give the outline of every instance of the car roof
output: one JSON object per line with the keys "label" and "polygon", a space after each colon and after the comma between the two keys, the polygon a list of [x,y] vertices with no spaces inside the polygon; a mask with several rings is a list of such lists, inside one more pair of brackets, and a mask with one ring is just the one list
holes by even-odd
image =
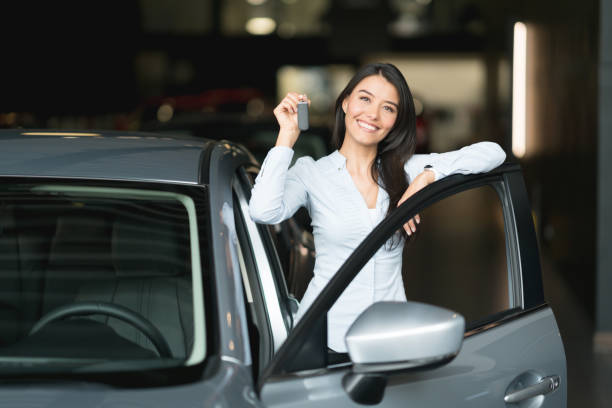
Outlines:
{"label": "car roof", "polygon": [[135,132],[105,131],[60,131],[15,129],[17,130],[0,130],[0,176],[14,176],[103,179],[164,182],[198,184],[200,175],[201,163],[205,156],[203,153],[212,141],[206,139],[175,135]]}

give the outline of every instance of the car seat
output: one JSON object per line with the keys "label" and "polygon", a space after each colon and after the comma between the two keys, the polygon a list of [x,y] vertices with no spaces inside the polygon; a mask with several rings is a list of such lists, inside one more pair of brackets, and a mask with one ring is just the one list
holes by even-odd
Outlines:
{"label": "car seat", "polygon": [[[174,225],[166,221],[149,219],[145,222],[139,222],[133,219],[120,218],[113,223],[111,252],[115,275],[115,280],[101,284],[85,285],[80,288],[76,301],[101,301],[113,303],[129,308],[147,319],[158,328],[168,343],[173,357],[186,358],[193,344],[193,315],[191,277],[187,231],[181,231]],[[94,319],[105,322],[123,337],[145,348],[155,351],[155,347],[145,335],[131,325],[115,318],[95,315]]]}
{"label": "car seat", "polygon": [[55,233],[51,241],[48,263],[44,273],[44,286],[42,310],[43,315],[59,306],[74,302],[81,287],[87,285],[101,287],[115,279],[115,273],[111,257],[111,232],[112,224],[102,216],[86,213],[75,215],[62,215],[57,218]]}

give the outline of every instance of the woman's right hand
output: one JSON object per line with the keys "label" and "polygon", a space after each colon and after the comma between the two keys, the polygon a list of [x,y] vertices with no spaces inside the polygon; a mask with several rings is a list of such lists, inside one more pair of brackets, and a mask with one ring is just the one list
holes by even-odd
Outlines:
{"label": "woman's right hand", "polygon": [[297,120],[297,106],[299,101],[306,101],[310,106],[310,101],[306,95],[291,92],[290,91],[274,110],[273,112],[279,124],[280,128],[279,134],[277,139],[276,146],[284,146],[292,148],[299,136],[300,132]]}
{"label": "woman's right hand", "polygon": [[[420,190],[435,181],[435,172],[426,169],[421,173],[411,182],[406,190],[398,202],[397,206],[399,207],[401,204],[413,195]],[[416,214],[414,218],[411,219],[403,225],[404,229],[409,236],[416,232],[416,225],[420,223],[420,215]]]}

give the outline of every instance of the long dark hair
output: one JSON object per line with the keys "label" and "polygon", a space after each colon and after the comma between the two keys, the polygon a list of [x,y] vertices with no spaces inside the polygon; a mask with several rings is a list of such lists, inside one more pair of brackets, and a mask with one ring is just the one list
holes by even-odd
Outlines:
{"label": "long dark hair", "polygon": [[[397,207],[398,202],[407,188],[409,183],[404,169],[404,165],[414,152],[416,144],[416,115],[412,95],[404,77],[394,65],[387,63],[373,63],[364,66],[354,75],[342,92],[338,96],[335,107],[335,122],[332,137],[332,142],[338,150],[342,146],[346,132],[345,121],[345,113],[342,108],[342,103],[353,91],[357,84],[365,78],[374,75],[380,75],[395,87],[399,95],[398,114],[393,127],[384,139],[378,143],[376,159],[371,169],[371,174],[374,181],[388,193],[390,201],[386,216],[390,215]],[[406,240],[409,236],[401,228],[402,235]]]}

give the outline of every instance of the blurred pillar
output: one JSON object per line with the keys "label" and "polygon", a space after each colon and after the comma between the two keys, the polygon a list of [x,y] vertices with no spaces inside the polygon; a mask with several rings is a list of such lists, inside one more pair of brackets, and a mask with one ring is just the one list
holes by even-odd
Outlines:
{"label": "blurred pillar", "polygon": [[595,350],[603,352],[612,352],[612,209],[612,75],[612,0],[600,0],[600,43],[599,84],[598,177],[598,213],[597,252],[596,317]]}

